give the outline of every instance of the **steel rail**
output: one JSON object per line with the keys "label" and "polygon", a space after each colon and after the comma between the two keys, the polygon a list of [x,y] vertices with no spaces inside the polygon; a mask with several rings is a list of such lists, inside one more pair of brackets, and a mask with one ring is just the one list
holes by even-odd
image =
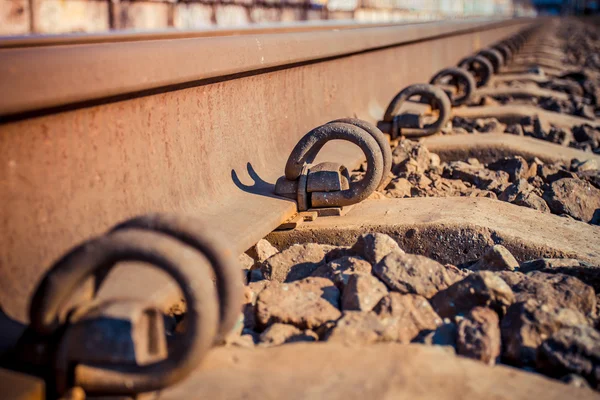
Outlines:
{"label": "steel rail", "polygon": [[[176,29],[146,30],[148,31],[124,30],[96,33],[78,33],[43,35],[11,36],[0,36],[0,49],[70,45],[126,42],[152,40],[168,40],[192,38],[200,38],[224,36],[303,32],[331,30],[360,29],[371,27],[381,27],[398,26],[398,22],[375,23],[371,22],[361,22],[346,20],[320,20],[318,21],[304,21],[288,23],[269,23],[236,27],[222,27],[184,30]],[[415,25],[435,22],[439,22],[437,19],[427,21],[412,21],[401,24],[403,25]],[[453,17],[454,22],[466,19],[462,17]],[[470,21],[476,21],[478,18],[469,18]],[[482,21],[490,19],[481,17]]]}
{"label": "steel rail", "polygon": [[[34,47],[88,44],[128,42],[151,40],[167,40],[242,35],[268,34],[332,30],[353,29],[369,27],[381,27],[397,25],[397,23],[365,23],[350,21],[342,21],[331,20],[327,21],[306,21],[282,24],[278,23],[269,23],[257,25],[251,25],[236,27],[223,27],[187,30],[175,29],[150,30],[146,31],[126,30],[113,31],[98,33],[80,33],[45,35],[9,36],[4,37],[0,36],[0,49]],[[410,22],[411,25],[429,22],[430,21]]]}
{"label": "steel rail", "polygon": [[[0,222],[0,303],[9,315],[26,322],[27,301],[40,277],[56,258],[74,245],[126,219],[149,212],[171,212],[198,216],[230,240],[231,250],[241,253],[295,213],[296,203],[273,196],[273,184],[283,173],[287,158],[300,137],[314,127],[338,118],[356,117],[373,123],[381,119],[386,106],[397,91],[411,83],[425,82],[440,69],[457,63],[461,58],[537,22],[528,18],[516,20],[458,21],[334,31],[287,33],[13,49],[0,50],[0,109],[3,115],[22,113],[0,124]],[[179,300],[179,293],[152,271],[142,267],[112,271],[98,297],[122,293],[147,297],[150,292],[159,303]],[[335,161],[351,168],[363,159],[360,151],[349,143],[328,143],[314,162]]]}
{"label": "steel rail", "polygon": [[157,89],[172,90],[187,84],[197,85],[209,81],[278,68],[282,68],[427,40],[492,29],[508,25],[523,25],[524,20],[493,20],[453,21],[356,29],[297,32],[277,32],[270,34],[252,34],[237,36],[221,36],[172,40],[149,40],[40,48],[19,48],[0,51],[0,92],[11,95],[0,97],[0,117],[9,115],[59,107],[73,104],[138,94]]}

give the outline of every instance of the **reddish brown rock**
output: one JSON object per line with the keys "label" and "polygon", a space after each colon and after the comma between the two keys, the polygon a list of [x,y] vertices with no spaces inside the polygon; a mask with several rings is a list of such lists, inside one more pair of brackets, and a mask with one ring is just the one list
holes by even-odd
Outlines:
{"label": "reddish brown rock", "polygon": [[474,127],[477,132],[484,133],[503,133],[505,130],[507,125],[502,123],[496,118],[478,118],[474,120]]}
{"label": "reddish brown rock", "polygon": [[595,211],[600,208],[600,190],[584,180],[569,178],[563,178],[551,183],[548,189],[544,192],[543,197],[554,214],[565,214],[582,221],[589,222],[593,219]]}
{"label": "reddish brown rock", "polygon": [[600,332],[588,326],[575,326],[561,329],[543,342],[537,351],[536,368],[545,374],[559,378],[568,374],[576,374],[585,378],[595,390],[600,389]]}
{"label": "reddish brown rock", "polygon": [[402,174],[423,173],[424,171],[419,165],[418,161],[413,158],[409,159],[403,163],[397,166],[393,170],[400,174]]}
{"label": "reddish brown rock", "polygon": [[385,192],[388,197],[398,198],[402,198],[411,197],[411,193],[412,185],[407,179],[403,178],[395,178],[385,188]]}
{"label": "reddish brown rock", "polygon": [[495,193],[491,191],[487,190],[474,189],[470,192],[469,197],[482,197],[494,199],[498,199]]}
{"label": "reddish brown rock", "polygon": [[392,150],[392,157],[393,165],[392,169],[395,174],[403,172],[423,172],[429,169],[431,161],[430,153],[425,146],[416,142],[404,139]]}
{"label": "reddish brown rock", "polygon": [[579,178],[587,181],[595,187],[600,189],[600,170],[587,170],[589,171],[578,172],[577,175]]}
{"label": "reddish brown rock", "polygon": [[585,161],[576,160],[572,160],[571,170],[578,173],[589,171],[596,171],[600,168],[598,162],[594,159],[583,160]]}
{"label": "reddish brown rock", "polygon": [[482,167],[482,165],[479,161],[478,159],[471,157],[469,158],[468,158],[466,162],[471,165],[473,166]]}
{"label": "reddish brown rock", "polygon": [[508,310],[501,323],[501,327],[503,346],[503,360],[513,365],[520,366],[530,366],[534,365],[537,350],[543,341],[562,328],[581,325],[589,325],[586,317],[577,311],[543,304],[535,300],[530,299],[525,302],[514,303]]}
{"label": "reddish brown rock", "polygon": [[334,282],[338,288],[343,289],[347,284],[350,276],[357,273],[364,274],[371,274],[372,270],[371,264],[362,258],[354,256],[344,256],[333,260],[319,267],[313,272],[312,276],[326,278]]}
{"label": "reddish brown rock", "polygon": [[378,304],[375,311],[368,312],[346,311],[343,316],[330,331],[327,336],[327,341],[340,342],[352,345],[394,341],[404,343],[410,343],[421,331],[436,329],[442,322],[426,300],[422,296],[412,295],[401,295],[397,293],[391,293]]}
{"label": "reddish brown rock", "polygon": [[450,264],[444,264],[444,267],[448,270],[457,275],[461,278],[456,279],[459,280],[467,276],[472,273],[472,271],[465,269],[458,268],[457,266]]}
{"label": "reddish brown rock", "polygon": [[539,159],[540,158],[534,157],[529,163],[529,167],[526,173],[525,173],[523,177],[527,179],[535,177],[537,177],[537,173],[538,169],[540,166],[544,165],[544,162]]}
{"label": "reddish brown rock", "polygon": [[251,257],[244,253],[243,253],[238,257],[238,261],[241,268],[242,274],[242,276],[244,283],[247,283],[249,279],[249,275],[250,271],[254,264],[254,260]]}
{"label": "reddish brown rock", "polygon": [[316,329],[328,321],[335,321],[340,317],[339,304],[340,292],[329,279],[311,277],[295,282],[284,284],[273,282],[257,296],[256,313],[258,324],[264,328],[274,323],[284,323],[293,325],[301,329]]}
{"label": "reddish brown rock", "polygon": [[250,269],[254,264],[254,259],[253,259],[245,253],[243,253],[238,257],[238,261],[243,271],[244,270],[250,270]]}
{"label": "reddish brown rock", "polygon": [[520,271],[526,273],[536,271],[547,273],[559,273],[577,278],[586,284],[591,286],[597,294],[600,293],[600,267],[575,259],[555,259],[543,258],[525,262],[520,265]]}
{"label": "reddish brown rock", "polygon": [[536,194],[532,192],[528,192],[524,193],[519,193],[516,197],[512,203],[517,205],[534,209],[543,212],[549,213],[550,209],[544,199]]}
{"label": "reddish brown rock", "polygon": [[591,317],[595,316],[596,304],[596,299],[594,289],[576,278],[562,274],[551,274],[535,271],[522,276],[520,280],[511,286],[515,295],[516,301],[525,301],[532,299],[540,301],[541,303],[562,308],[569,308],[578,311],[587,316]]}
{"label": "reddish brown rock", "polygon": [[261,263],[265,261],[279,252],[271,243],[264,239],[260,239],[253,248],[253,250],[256,255],[256,260]]}
{"label": "reddish brown rock", "polygon": [[541,258],[527,261],[522,263],[519,268],[520,272],[526,273],[536,271],[548,272],[553,270],[557,270],[560,268],[571,268],[578,267],[582,264],[579,260],[567,258],[554,258]]}
{"label": "reddish brown rock", "polygon": [[473,265],[468,269],[475,271],[485,270],[492,271],[512,271],[519,266],[519,264],[512,254],[503,245],[494,245],[486,250],[483,256]]}
{"label": "reddish brown rock", "polygon": [[350,247],[340,246],[332,246],[332,249],[327,252],[325,258],[325,262],[328,263],[335,260],[345,257],[356,256],[356,254],[350,250]]}
{"label": "reddish brown rock", "polygon": [[434,330],[428,331],[424,331],[419,336],[416,341],[423,344],[439,346],[443,347],[447,351],[454,354],[456,353],[456,345],[458,329],[456,323],[449,322],[441,325]]}
{"label": "reddish brown rock", "polygon": [[501,338],[498,315],[493,309],[482,307],[474,307],[465,318],[460,321],[458,325],[457,344],[457,353],[463,356],[479,360],[487,364],[495,364],[496,360],[499,356],[501,351]]}
{"label": "reddish brown rock", "polygon": [[462,277],[452,269],[448,269],[441,264],[433,260],[423,256],[395,252],[388,255],[373,267],[373,272],[392,290],[402,293],[408,293],[419,294],[429,299],[440,290],[444,289]]}
{"label": "reddish brown rock", "polygon": [[388,291],[385,285],[373,275],[361,274],[354,274],[349,277],[348,283],[343,290],[341,301],[341,308],[345,311],[371,311],[383,297],[387,295]]}
{"label": "reddish brown rock", "polygon": [[[454,130],[462,128],[469,133],[483,133],[504,132],[507,126],[505,124],[501,123],[495,118],[474,118],[476,119],[459,117],[453,117],[452,123]],[[488,96],[486,96],[477,101],[482,101],[486,105],[494,105],[498,104],[495,100]]]}
{"label": "reddish brown rock", "polygon": [[378,233],[368,233],[360,236],[352,247],[351,250],[373,264],[380,262],[384,257],[393,252],[405,253],[399,246],[396,241],[386,234]]}
{"label": "reddish brown rock", "polygon": [[472,188],[468,187],[463,181],[455,179],[448,179],[437,176],[432,176],[433,183],[428,193],[433,196],[445,197],[448,196],[462,196],[466,195],[472,191]]}
{"label": "reddish brown rock", "polygon": [[277,346],[285,343],[302,342],[313,342],[318,340],[318,336],[312,330],[301,330],[292,325],[276,323],[267,328],[260,336],[260,346]]}
{"label": "reddish brown rock", "polygon": [[441,160],[439,156],[440,155],[438,155],[434,153],[430,153],[430,168],[435,169],[441,166]]}
{"label": "reddish brown rock", "polygon": [[527,179],[527,182],[534,187],[534,190],[536,193],[537,194],[545,184],[543,180],[543,179],[538,176],[534,176]]}
{"label": "reddish brown rock", "polygon": [[560,179],[567,178],[572,178],[576,179],[577,175],[564,169],[561,165],[557,164],[545,164],[539,166],[537,173],[539,177],[543,179],[544,182],[550,184]]}
{"label": "reddish brown rock", "polygon": [[293,245],[283,251],[272,256],[265,261],[261,267],[262,272],[265,279],[281,282],[291,282],[308,277],[319,267],[324,260],[326,254],[331,248],[328,246],[312,243],[300,244]]}
{"label": "reddish brown rock", "polygon": [[497,312],[501,316],[505,314],[506,310],[514,301],[515,297],[510,287],[502,279],[491,272],[484,271],[474,273],[455,283],[446,289],[439,292],[431,298],[431,304],[436,311],[442,318],[451,317],[458,315],[465,314],[477,306],[488,307]]}
{"label": "reddish brown rock", "polygon": [[412,341],[421,332],[425,330],[434,330],[443,323],[442,319],[438,316],[429,303],[424,297],[412,294],[405,294],[391,293],[383,298],[374,310],[379,316],[387,324],[394,326],[397,337],[396,340],[405,343]]}
{"label": "reddish brown rock", "polygon": [[507,187],[498,197],[498,199],[504,201],[508,202],[512,202],[516,200],[518,196],[522,196],[532,191],[533,187],[524,179],[518,179]]}
{"label": "reddish brown rock", "polygon": [[429,188],[433,181],[423,173],[411,173],[408,177],[409,181],[416,187],[417,191],[424,191],[426,192]]}
{"label": "reddish brown rock", "polygon": [[[511,124],[513,125],[508,125],[505,131],[505,133],[508,133],[513,134],[519,136],[524,136],[524,133],[522,125],[518,124]],[[485,97],[486,100],[490,98],[489,97]]]}
{"label": "reddish brown rock", "polygon": [[369,344],[380,342],[389,342],[396,341],[397,337],[396,328],[387,321],[380,319],[378,315],[373,312],[345,311],[342,317],[336,323],[326,336],[327,341],[343,343],[348,345]]}
{"label": "reddish brown rock", "polygon": [[521,178],[525,178],[529,170],[529,166],[523,157],[519,156],[515,156],[511,157],[506,157],[497,161],[487,165],[487,168],[494,171],[503,171],[509,173],[509,181],[513,182]]}
{"label": "reddish brown rock", "polygon": [[516,285],[527,278],[527,277],[524,273],[515,271],[500,271],[495,273],[495,275],[499,277],[507,283],[511,289]]}
{"label": "reddish brown rock", "polygon": [[467,163],[460,161],[456,161],[448,164],[448,165],[444,172],[449,178],[462,180],[470,183],[483,190],[492,190],[498,187],[503,183],[507,183],[509,178],[508,172],[500,171],[492,171],[482,167],[477,166],[473,166]]}
{"label": "reddish brown rock", "polygon": [[244,301],[242,309],[244,318],[244,328],[252,329],[256,329],[256,301],[260,292],[266,288],[271,281],[262,280],[257,282],[251,282],[246,286],[244,288]]}
{"label": "reddish brown rock", "polygon": [[253,294],[252,301],[255,302],[257,297],[265,288],[269,286],[270,282],[271,281],[263,280],[262,281],[254,282],[249,282],[248,287]]}

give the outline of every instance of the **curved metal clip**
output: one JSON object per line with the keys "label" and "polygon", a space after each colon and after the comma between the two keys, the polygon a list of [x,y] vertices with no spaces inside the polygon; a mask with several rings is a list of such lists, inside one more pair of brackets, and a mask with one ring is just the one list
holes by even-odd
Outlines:
{"label": "curved metal clip", "polygon": [[494,68],[490,61],[486,58],[480,55],[475,56],[466,57],[458,63],[459,68],[463,68],[472,73],[475,78],[478,87],[484,86],[489,82],[492,77],[494,72]]}
{"label": "curved metal clip", "polygon": [[[390,103],[384,115],[383,120],[378,125],[383,130],[390,133],[393,139],[401,135],[407,137],[420,137],[432,135],[440,131],[447,123],[451,115],[451,103],[447,94],[439,87],[429,84],[416,84],[407,87],[397,94]],[[409,112],[398,114],[401,106],[414,96],[421,96],[421,102],[426,102],[433,110],[437,110],[439,114],[436,120],[431,123],[424,123],[423,116],[420,112],[415,113]]]}
{"label": "curved metal clip", "polygon": [[497,74],[505,63],[504,58],[499,50],[492,48],[488,48],[479,51],[478,55],[486,58],[492,65],[494,74]]}
{"label": "curved metal clip", "polygon": [[499,51],[502,55],[503,59],[505,62],[505,64],[509,62],[513,57],[513,52],[510,46],[505,42],[501,42],[493,46],[493,48]]}
{"label": "curved metal clip", "polygon": [[[79,386],[86,392],[103,395],[131,395],[163,389],[185,378],[199,363],[218,336],[227,333],[235,323],[241,307],[241,278],[236,260],[212,231],[208,234],[204,232],[202,225],[188,217],[154,214],[133,219],[119,225],[105,235],[90,240],[72,250],[53,265],[38,286],[30,306],[31,327],[40,336],[59,334],[60,338],[55,356],[56,386],[57,393],[62,394],[71,386]],[[94,293],[85,301],[66,311],[65,306],[79,286],[90,278],[102,279],[118,262],[141,261],[157,267],[168,274],[178,285],[186,304],[184,332],[166,349],[166,334],[161,310],[149,302],[124,298],[101,302],[93,299]],[[216,279],[216,289],[212,279],[213,275]]]}
{"label": "curved metal clip", "polygon": [[[446,91],[451,102],[452,106],[459,106],[468,102],[472,97],[476,89],[476,84],[475,79],[472,74],[465,69],[458,67],[451,67],[440,70],[430,81],[430,84],[441,86],[443,89],[445,85],[451,85],[453,90]],[[462,95],[457,95],[457,93],[462,93]]]}
{"label": "curved metal clip", "polygon": [[[299,211],[305,211],[312,208],[341,207],[357,203],[365,199],[377,189],[383,187],[391,168],[392,159],[390,145],[381,131],[371,124],[361,120],[348,118],[333,121],[318,127],[309,132],[300,140],[291,153],[285,168],[285,176],[278,179],[275,189],[275,194],[297,200]],[[359,182],[350,183],[347,168],[339,164],[331,163],[312,164],[323,145],[332,140],[347,140],[359,146],[367,158],[367,170],[363,178]]]}

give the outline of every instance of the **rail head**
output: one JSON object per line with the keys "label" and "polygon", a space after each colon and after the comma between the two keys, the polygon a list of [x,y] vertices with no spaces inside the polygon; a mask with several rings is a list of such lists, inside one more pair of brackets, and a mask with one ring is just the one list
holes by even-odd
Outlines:
{"label": "rail head", "polygon": [[[222,27],[184,30],[172,28],[157,30],[122,30],[94,33],[38,34],[19,36],[0,36],[0,49],[40,47],[106,43],[131,42],[150,40],[168,40],[246,35],[301,32],[352,29],[371,27],[383,27],[397,25],[393,22],[383,23],[360,22],[349,20],[321,20],[317,21],[305,21],[289,23],[268,23],[257,25],[251,25],[235,27]],[[411,21],[410,24],[418,24],[424,23],[428,21]]]}
{"label": "rail head", "polygon": [[24,115],[41,111],[51,112],[130,97],[210,83],[258,73],[398,46],[411,43],[514,25],[527,25],[536,20],[529,18],[506,19],[502,18],[487,18],[385,26],[373,25],[352,29],[334,29],[268,33],[268,30],[239,35],[150,40],[123,41],[54,46],[0,49],[0,91],[5,95],[0,98],[0,122],[9,116]]}

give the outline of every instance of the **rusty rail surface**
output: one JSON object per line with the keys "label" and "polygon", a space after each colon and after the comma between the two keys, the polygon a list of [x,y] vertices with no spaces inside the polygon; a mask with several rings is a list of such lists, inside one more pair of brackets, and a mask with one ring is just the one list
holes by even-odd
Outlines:
{"label": "rusty rail surface", "polygon": [[[284,33],[252,33],[230,36],[2,49],[0,55],[0,156],[2,160],[0,188],[2,231],[0,238],[0,302],[9,316],[27,322],[27,304],[35,285],[50,264],[74,244],[101,233],[122,220],[149,212],[173,212],[201,217],[207,225],[222,232],[236,253],[245,250],[296,212],[296,203],[273,196],[274,184],[299,138],[312,128],[342,116],[355,117],[374,123],[381,118],[389,101],[398,90],[411,83],[427,81],[439,69],[454,64],[476,50],[508,36],[536,22],[530,19],[457,21],[349,29]],[[123,292],[177,299],[180,294],[150,270],[116,269],[103,289],[106,295]],[[362,154],[350,144],[327,144],[317,159],[344,163],[349,169],[361,161]]]}
{"label": "rusty rail surface", "polygon": [[[124,30],[95,33],[78,33],[43,35],[37,34],[22,36],[0,36],[0,49],[65,45],[104,43],[129,42],[136,41],[211,37],[224,36],[301,32],[330,30],[363,29],[367,27],[381,27],[398,26],[398,22],[375,22],[344,20],[320,20],[318,21],[308,21],[292,22],[284,24],[278,23],[262,23],[258,25],[251,25],[235,27],[221,27],[185,30],[169,28],[158,30],[146,30],[142,31],[130,30]],[[467,19],[472,22],[479,20],[488,22],[490,17],[453,17],[452,20],[459,21]],[[403,26],[425,24],[433,21],[411,21],[402,23]]]}
{"label": "rusty rail surface", "polygon": [[[278,30],[268,35],[261,31],[255,34],[172,40],[143,40],[128,42],[104,43],[75,46],[52,46],[44,48],[14,48],[1,52],[0,77],[0,88],[13,96],[0,98],[0,117],[48,109],[55,112],[57,107],[75,106],[82,103],[114,101],[124,97],[179,89],[183,87],[202,85],[268,71],[283,69],[315,62],[419,42],[477,32],[488,32],[507,27],[523,26],[527,22],[520,20],[454,21],[408,25],[380,26],[341,30],[314,30],[290,33]],[[474,42],[472,46],[479,47],[480,43]]]}
{"label": "rusty rail surface", "polygon": [[[171,29],[139,31],[131,30],[124,30],[96,33],[79,33],[44,35],[10,36],[0,37],[0,49],[65,45],[126,42],[152,40],[215,37],[220,36],[248,35],[282,33],[332,30],[361,29],[368,27],[383,27],[398,26],[399,22],[382,22],[376,23],[366,22],[359,22],[348,20],[323,20],[319,21],[305,21],[282,24],[278,23],[266,23],[258,25],[251,25],[225,28],[221,27],[189,30]],[[490,22],[490,17],[468,17],[468,21],[473,22],[479,21],[484,22]],[[429,24],[433,21],[412,21],[401,24],[405,26],[410,25]],[[466,19],[454,17],[452,21],[462,21]]]}
{"label": "rusty rail surface", "polygon": [[[47,46],[104,43],[129,42],[135,41],[194,38],[255,34],[264,34],[281,33],[350,29],[370,27],[381,27],[397,25],[397,23],[363,23],[346,20],[346,21],[327,20],[325,21],[309,21],[295,22],[287,24],[269,23],[226,28],[222,27],[190,30],[172,29],[136,31],[121,30],[98,33],[78,33],[47,35],[10,36],[4,37],[0,36],[0,49],[5,48],[42,47]],[[425,23],[416,21],[410,23],[411,25]]]}

